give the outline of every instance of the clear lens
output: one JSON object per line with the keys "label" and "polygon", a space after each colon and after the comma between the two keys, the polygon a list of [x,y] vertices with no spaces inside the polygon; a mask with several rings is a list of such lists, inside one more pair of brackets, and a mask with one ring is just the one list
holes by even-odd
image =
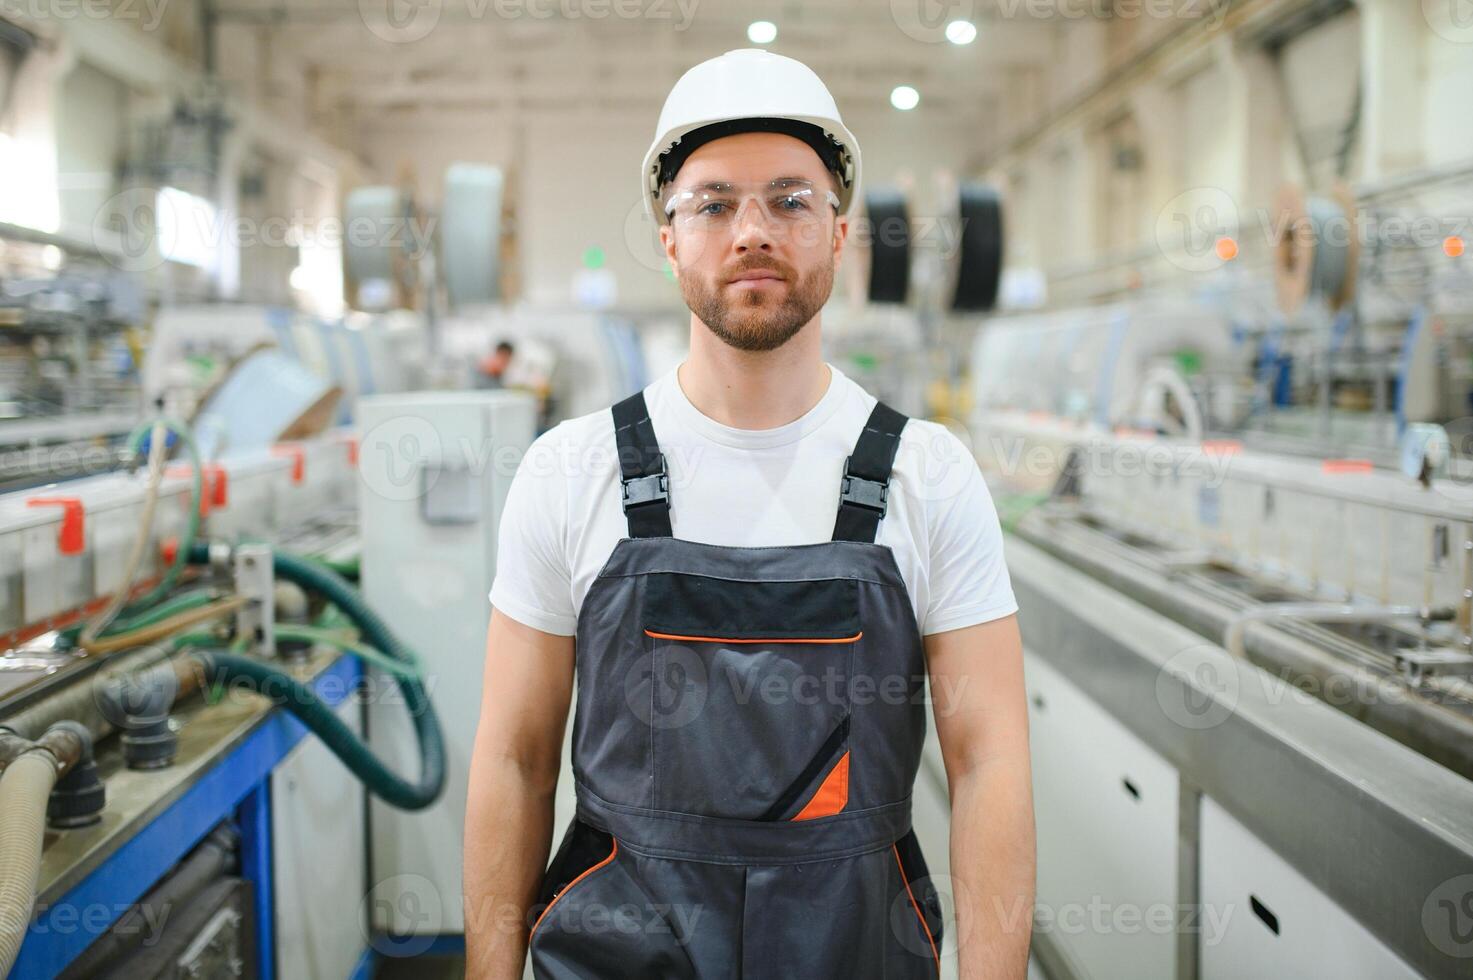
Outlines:
{"label": "clear lens", "polygon": [[824,208],[838,209],[839,199],[832,190],[815,186],[812,181],[790,178],[779,178],[765,183],[748,185],[719,181],[683,186],[673,190],[666,199],[665,210],[671,221],[685,227],[715,231],[735,225],[745,206],[755,205],[769,225],[800,226],[821,223]]}

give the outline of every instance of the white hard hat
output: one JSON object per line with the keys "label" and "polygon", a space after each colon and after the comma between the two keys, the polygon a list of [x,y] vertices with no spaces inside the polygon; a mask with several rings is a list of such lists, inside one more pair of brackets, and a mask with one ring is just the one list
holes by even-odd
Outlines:
{"label": "white hard hat", "polygon": [[[839,214],[847,214],[857,197],[860,174],[860,150],[856,139],[843,124],[834,99],[818,75],[801,62],[763,49],[736,49],[692,67],[675,84],[663,105],[654,139],[644,159],[641,175],[641,192],[647,213],[658,222],[665,220],[658,203],[663,156],[692,132],[711,126],[700,143],[724,135],[756,130],[785,132],[810,143],[826,163],[832,162],[839,184]],[[811,124],[822,133],[800,126],[792,126],[792,122]],[[688,140],[679,162],[694,149]],[[716,124],[733,123],[728,131]]]}

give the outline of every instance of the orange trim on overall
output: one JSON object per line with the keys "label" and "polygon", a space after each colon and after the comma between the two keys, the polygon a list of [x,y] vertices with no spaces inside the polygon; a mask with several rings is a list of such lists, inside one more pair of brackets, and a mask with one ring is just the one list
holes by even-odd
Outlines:
{"label": "orange trim on overall", "polygon": [[834,815],[842,811],[847,803],[848,796],[850,752],[846,751],[831,770],[814,795],[793,820],[802,820]]}
{"label": "orange trim on overall", "polygon": [[617,853],[618,847],[618,840],[614,838],[612,850],[608,856],[596,864],[590,867],[576,877],[559,891],[539,915],[529,933],[529,943],[541,922],[563,896],[586,877],[613,861]]}
{"label": "orange trim on overall", "polygon": [[911,889],[903,864],[899,854],[897,845],[891,844],[906,892],[921,924],[931,947],[939,976],[941,972],[939,956],[934,939]]}
{"label": "orange trim on overall", "polygon": [[835,638],[816,638],[794,637],[768,638],[748,638],[714,637],[666,633],[645,629],[645,634],[656,639],[695,642],[715,642],[739,644],[783,643],[835,644],[855,642],[862,637],[862,631],[851,636]]}

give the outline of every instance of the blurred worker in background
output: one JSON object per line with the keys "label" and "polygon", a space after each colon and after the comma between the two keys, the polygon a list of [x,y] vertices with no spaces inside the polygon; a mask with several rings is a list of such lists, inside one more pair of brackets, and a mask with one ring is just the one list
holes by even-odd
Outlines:
{"label": "blurred worker in background", "polygon": [[514,345],[507,341],[503,340],[497,343],[492,353],[481,360],[478,366],[477,388],[501,388],[506,386],[506,374],[515,352]]}
{"label": "blurred worker in background", "polygon": [[[935,978],[944,934],[953,935],[963,979],[1025,977],[1033,901],[1034,837],[1021,647],[998,519],[975,460],[944,426],[905,419],[822,359],[820,321],[846,241],[860,175],[860,151],[822,81],[803,64],[762,50],[736,50],[692,68],[668,95],[639,185],[692,316],[689,359],[613,409],[564,422],[539,438],[516,475],[501,520],[481,719],[472,764],[464,851],[468,976],[515,980],[528,956],[538,978]],[[928,713],[935,717],[951,804],[950,878],[931,881],[910,817]],[[572,753],[578,809],[550,863],[554,795],[575,675],[577,704]],[[943,889],[956,916],[945,923]]]}

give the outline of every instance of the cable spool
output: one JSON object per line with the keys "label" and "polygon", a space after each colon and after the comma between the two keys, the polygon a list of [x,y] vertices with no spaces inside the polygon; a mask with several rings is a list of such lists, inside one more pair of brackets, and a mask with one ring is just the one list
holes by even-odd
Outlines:
{"label": "cable spool", "polygon": [[400,307],[412,307],[417,299],[419,251],[427,244],[419,240],[418,233],[421,225],[412,195],[406,186],[377,185],[357,188],[347,194],[344,205],[344,264],[353,305],[361,305],[359,290],[362,285],[371,281],[387,282],[394,291],[393,302]]}
{"label": "cable spool", "polygon": [[910,227],[906,202],[900,191],[892,188],[872,188],[865,193],[865,205],[870,231],[870,264],[868,286],[868,300],[873,303],[905,303],[909,291],[910,275]]}
{"label": "cable spool", "polygon": [[1295,315],[1310,298],[1322,299],[1334,313],[1353,297],[1360,252],[1356,226],[1356,207],[1352,194],[1345,186],[1338,186],[1329,197],[1305,196],[1298,186],[1286,185],[1279,193],[1275,249],[1275,278],[1279,308],[1286,315]]}
{"label": "cable spool", "polygon": [[440,264],[450,304],[457,308],[472,304],[496,302],[500,298],[502,217],[504,178],[500,168],[480,164],[456,163],[446,170],[441,223]]}
{"label": "cable spool", "polygon": [[996,304],[1002,269],[1004,246],[1004,233],[1001,199],[996,189],[988,184],[971,183],[960,185],[958,197],[958,214],[961,226],[961,236],[956,265],[956,283],[951,306],[952,310],[960,312],[983,312],[991,310]]}

